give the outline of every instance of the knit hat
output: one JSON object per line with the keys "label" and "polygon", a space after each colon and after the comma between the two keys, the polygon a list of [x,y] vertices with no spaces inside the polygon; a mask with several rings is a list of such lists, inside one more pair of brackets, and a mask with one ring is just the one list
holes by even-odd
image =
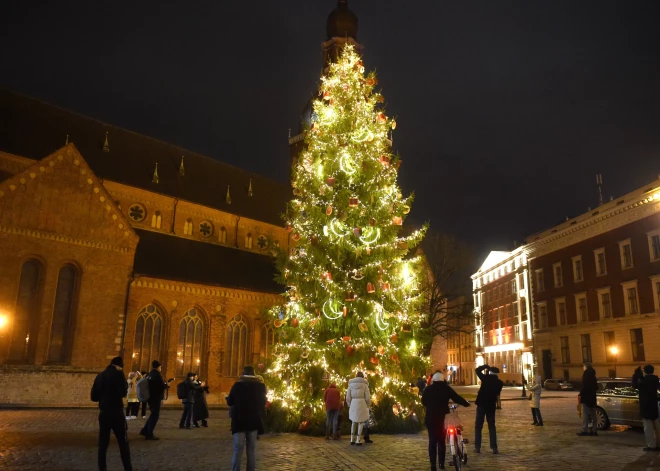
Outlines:
{"label": "knit hat", "polygon": [[116,356],[118,357],[114,357],[111,361],[111,365],[119,366],[121,369],[124,366],[123,359],[121,356]]}
{"label": "knit hat", "polygon": [[444,377],[442,373],[440,372],[436,372],[433,376],[433,382],[439,382],[444,381]]}

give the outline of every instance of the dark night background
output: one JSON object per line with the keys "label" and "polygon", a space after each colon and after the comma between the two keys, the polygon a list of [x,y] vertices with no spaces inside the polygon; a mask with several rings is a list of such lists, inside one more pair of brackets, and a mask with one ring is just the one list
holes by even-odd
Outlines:
{"label": "dark night background", "polygon": [[[434,230],[455,234],[481,251],[510,248],[524,237],[598,205],[595,173],[603,173],[605,196],[620,196],[653,180],[660,171],[660,1],[563,1],[349,0],[349,6],[360,18],[358,39],[365,47],[365,67],[377,70],[390,115],[398,116],[394,144],[404,161],[399,178],[405,192],[415,191],[417,199],[410,216],[418,223],[429,219]],[[337,1],[326,0],[84,2],[84,1],[5,2],[0,13],[0,85],[110,123],[170,142],[284,182],[288,181],[288,128],[297,131],[300,112],[314,89],[321,70],[320,44],[325,38],[325,20]]]}

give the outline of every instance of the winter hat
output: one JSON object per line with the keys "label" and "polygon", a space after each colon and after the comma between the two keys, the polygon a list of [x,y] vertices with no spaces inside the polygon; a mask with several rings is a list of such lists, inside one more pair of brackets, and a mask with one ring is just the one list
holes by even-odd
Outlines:
{"label": "winter hat", "polygon": [[440,372],[436,372],[433,376],[433,382],[439,382],[444,381],[444,377],[442,373]]}
{"label": "winter hat", "polygon": [[114,357],[111,361],[111,365],[119,366],[119,367],[123,368],[124,364],[123,362],[123,358],[120,356],[116,356],[118,357]]}

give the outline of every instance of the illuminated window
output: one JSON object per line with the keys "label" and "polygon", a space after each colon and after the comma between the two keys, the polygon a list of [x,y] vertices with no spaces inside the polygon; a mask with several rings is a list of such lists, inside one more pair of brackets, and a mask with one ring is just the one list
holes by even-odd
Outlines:
{"label": "illuminated window", "polygon": [[188,218],[184,224],[184,235],[193,235],[193,223],[192,219]]}
{"label": "illuminated window", "polygon": [[580,255],[581,256],[576,256],[572,258],[573,266],[573,277],[575,283],[580,282],[584,280],[583,273],[582,256]]}
{"label": "illuminated window", "polygon": [[203,323],[196,309],[190,309],[186,314],[180,323],[178,348],[177,353],[177,376],[182,377],[189,372],[200,374],[200,368],[203,357],[202,353],[203,331]]}
{"label": "illuminated window", "polygon": [[38,328],[38,323],[40,304],[40,289],[43,270],[42,264],[37,259],[31,259],[22,264],[15,314],[11,322],[12,332],[9,344],[8,360],[12,362],[27,362],[32,361],[32,354],[34,341]]}
{"label": "illuminated window", "polygon": [[253,244],[253,238],[250,232],[245,237],[245,248],[250,249],[252,248]]}
{"label": "illuminated window", "polygon": [[162,329],[162,315],[159,309],[155,305],[151,304],[145,307],[139,312],[136,324],[133,353],[132,354],[132,371],[151,371],[151,362],[154,360],[160,360],[160,345]]}
{"label": "illuminated window", "polygon": [[553,265],[554,283],[554,287],[562,287],[563,285],[563,276],[561,262],[558,262],[554,264]]}
{"label": "illuminated window", "polygon": [[74,304],[78,279],[78,272],[75,266],[68,264],[61,268],[59,274],[51,327],[51,337],[49,346],[48,357],[48,362],[58,362],[62,363],[69,361],[70,340],[71,326],[74,310]]}
{"label": "illuminated window", "polygon": [[620,252],[621,264],[622,269],[628,269],[633,267],[633,257],[630,238],[619,242],[619,248]]}
{"label": "illuminated window", "polygon": [[272,354],[276,339],[275,329],[271,323],[267,323],[262,327],[261,336],[261,352],[262,356],[266,358],[270,358]]}
{"label": "illuminated window", "polygon": [[248,361],[248,326],[243,316],[239,314],[234,317],[229,323],[227,330],[227,337],[225,355],[225,366],[226,376],[235,377],[240,375],[244,367]]}
{"label": "illuminated window", "polygon": [[153,215],[152,216],[151,227],[154,228],[159,229],[161,228],[162,220],[162,216],[160,211],[155,211]]}
{"label": "illuminated window", "polygon": [[611,352],[611,347],[616,345],[615,340],[615,334],[613,331],[604,332],[605,357],[607,363],[613,363],[617,357]]}
{"label": "illuminated window", "polygon": [[597,276],[603,276],[607,274],[607,270],[605,250],[603,247],[598,249],[594,250],[595,261],[596,267],[596,272]]}
{"label": "illuminated window", "polygon": [[223,225],[220,229],[218,237],[219,242],[222,243],[226,243],[227,241],[227,231],[225,227]]}

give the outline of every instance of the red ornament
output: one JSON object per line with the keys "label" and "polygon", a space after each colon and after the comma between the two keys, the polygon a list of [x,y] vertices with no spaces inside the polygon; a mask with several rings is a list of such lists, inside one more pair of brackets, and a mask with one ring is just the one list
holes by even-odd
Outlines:
{"label": "red ornament", "polygon": [[372,227],[376,225],[376,220],[374,218],[370,218],[369,223],[371,227],[372,225]]}
{"label": "red ornament", "polygon": [[398,248],[402,250],[407,250],[408,248],[408,243],[405,241],[399,241],[398,244]]}
{"label": "red ornament", "polygon": [[394,216],[392,220],[392,224],[395,225],[401,226],[402,224],[402,217],[398,216]]}
{"label": "red ornament", "polygon": [[334,343],[335,339],[330,339],[325,342],[329,345],[332,345]]}
{"label": "red ornament", "polygon": [[377,357],[371,357],[370,360],[371,363],[375,365],[378,365],[379,363],[379,361]]}
{"label": "red ornament", "polygon": [[298,241],[301,237],[299,233],[294,233],[292,236],[292,238],[294,241]]}
{"label": "red ornament", "polygon": [[383,282],[381,287],[383,291],[389,291],[390,287],[390,286],[389,282]]}
{"label": "red ornament", "polygon": [[391,158],[390,157],[385,155],[381,155],[379,160],[382,165],[386,167],[390,165]]}
{"label": "red ornament", "polygon": [[355,227],[353,231],[355,236],[358,237],[361,235],[362,231],[362,229],[358,227]]}
{"label": "red ornament", "polygon": [[349,291],[346,295],[345,300],[349,302],[351,302],[355,300],[355,294],[353,291]]}
{"label": "red ornament", "polygon": [[321,279],[325,279],[329,281],[332,281],[332,276],[331,272],[327,271],[329,272],[325,272],[321,275]]}
{"label": "red ornament", "polygon": [[343,339],[342,340],[345,342],[349,342],[351,339],[351,337],[349,336],[345,336],[341,338]]}
{"label": "red ornament", "polygon": [[354,353],[355,349],[353,346],[347,345],[345,351],[347,356],[352,356]]}
{"label": "red ornament", "polygon": [[350,197],[349,200],[349,204],[348,202],[349,207],[353,208],[358,207],[359,203],[359,201],[357,197]]}
{"label": "red ornament", "polygon": [[390,341],[394,343],[397,343],[398,341],[398,334],[394,333],[391,337],[390,335]]}
{"label": "red ornament", "polygon": [[367,283],[367,292],[370,293],[370,294],[375,292],[375,287],[373,283]]}
{"label": "red ornament", "polygon": [[327,178],[326,179],[326,184],[329,186],[334,186],[334,185],[336,182],[336,178],[334,177],[329,177]]}
{"label": "red ornament", "polygon": [[291,326],[294,327],[294,328],[299,326],[299,322],[298,318],[293,318],[291,322]]}
{"label": "red ornament", "polygon": [[384,124],[387,120],[387,118],[386,116],[383,112],[379,112],[377,116],[377,121],[382,124],[383,122]]}
{"label": "red ornament", "polygon": [[345,305],[343,308],[343,317],[346,317],[348,312],[347,308]]}
{"label": "red ornament", "polygon": [[289,224],[288,223],[285,227],[285,228],[287,232],[291,232],[293,229],[293,227]]}
{"label": "red ornament", "polygon": [[326,209],[326,215],[329,216],[332,214],[333,210],[332,206],[329,205]]}
{"label": "red ornament", "polygon": [[376,79],[371,77],[367,79],[366,80],[366,85],[371,86],[377,85],[376,84]]}
{"label": "red ornament", "polygon": [[329,101],[331,98],[330,92],[329,91],[325,91],[327,92],[324,92],[323,97],[324,100]]}
{"label": "red ornament", "polygon": [[399,358],[397,353],[393,353],[395,354],[392,354],[390,358],[392,358],[390,359],[397,363],[399,362]]}
{"label": "red ornament", "polygon": [[379,345],[378,348],[378,353],[382,355],[385,353],[385,348],[381,345]]}
{"label": "red ornament", "polygon": [[313,245],[317,245],[318,241],[318,237],[316,235],[312,235],[310,239],[311,244]]}

